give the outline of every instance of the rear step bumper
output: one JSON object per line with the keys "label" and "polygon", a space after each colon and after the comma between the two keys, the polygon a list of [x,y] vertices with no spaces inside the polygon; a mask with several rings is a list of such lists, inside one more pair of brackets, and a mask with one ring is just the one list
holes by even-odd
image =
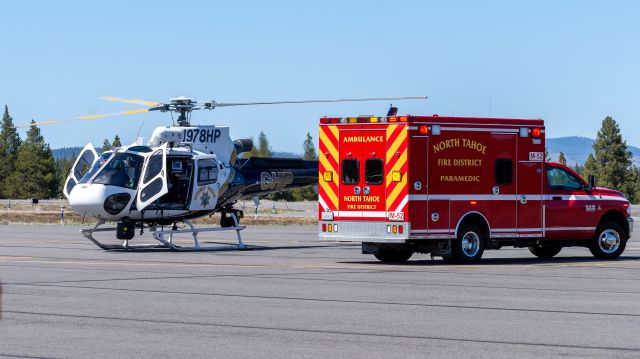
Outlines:
{"label": "rear step bumper", "polygon": [[[398,243],[403,243],[409,239],[410,225],[408,222],[365,221],[320,221],[318,226],[319,236],[320,240],[340,241],[363,242]],[[323,223],[325,226],[325,231],[323,231]],[[328,231],[330,225],[332,231]],[[393,229],[395,225],[395,234]]]}

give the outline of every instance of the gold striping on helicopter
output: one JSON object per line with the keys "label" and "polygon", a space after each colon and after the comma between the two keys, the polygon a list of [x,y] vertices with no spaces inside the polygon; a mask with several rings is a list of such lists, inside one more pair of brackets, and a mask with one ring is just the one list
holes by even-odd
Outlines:
{"label": "gold striping on helicopter", "polygon": [[122,102],[126,103],[137,104],[151,107],[160,105],[161,103],[162,102],[151,101],[136,99],[127,99],[109,96],[103,96],[105,97],[100,97],[100,99],[110,101]]}
{"label": "gold striping on helicopter", "polygon": [[15,126],[15,128],[20,128],[29,127],[33,125],[41,126],[42,125],[56,124],[74,121],[93,119],[99,119],[109,117],[127,115],[131,115],[141,113],[149,112],[149,109],[137,109],[135,110],[127,110],[118,112],[103,114],[88,115],[62,120],[51,120],[34,122],[26,124],[20,124]]}

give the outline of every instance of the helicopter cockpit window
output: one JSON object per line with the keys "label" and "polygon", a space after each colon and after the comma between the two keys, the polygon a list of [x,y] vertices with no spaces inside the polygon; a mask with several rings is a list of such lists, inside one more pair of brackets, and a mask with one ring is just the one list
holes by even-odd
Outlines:
{"label": "helicopter cockpit window", "polygon": [[198,185],[202,185],[214,183],[217,181],[218,173],[218,169],[217,165],[216,160],[212,159],[208,159],[206,160],[202,160],[198,161]]}
{"label": "helicopter cockpit window", "polygon": [[135,189],[137,188],[143,162],[143,157],[138,155],[127,153],[117,153],[105,166],[99,173],[92,182],[93,183],[116,186],[131,189]]}
{"label": "helicopter cockpit window", "polygon": [[105,163],[111,156],[113,153],[112,151],[108,151],[101,154],[98,159],[93,165],[89,171],[80,179],[78,183],[87,183],[96,173]]}

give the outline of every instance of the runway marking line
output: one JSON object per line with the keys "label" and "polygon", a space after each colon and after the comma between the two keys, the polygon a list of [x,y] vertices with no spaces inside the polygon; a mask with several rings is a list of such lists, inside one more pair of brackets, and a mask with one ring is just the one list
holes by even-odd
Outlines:
{"label": "runway marking line", "polygon": [[[150,267],[154,266],[173,267],[219,267],[242,268],[265,268],[288,269],[370,269],[374,268],[380,271],[397,271],[400,269],[410,269],[419,270],[421,267],[414,265],[403,265],[383,266],[375,262],[368,264],[295,264],[290,265],[282,264],[244,264],[214,263],[182,263],[160,262],[148,262],[144,263],[132,261],[131,262],[123,261],[111,262],[113,261],[93,261],[81,260],[77,261],[69,260],[36,260],[35,257],[18,256],[14,257],[10,256],[0,256],[0,262],[11,263],[33,263],[60,264],[110,266],[145,266]],[[636,265],[640,266],[640,261],[636,260],[622,260],[624,261],[607,262],[593,262],[552,264],[548,263],[540,264],[489,264],[467,265],[453,265],[441,263],[429,264],[430,267],[473,269],[514,268],[524,269],[529,268],[544,269],[578,267],[604,267],[611,266],[613,270],[617,266]]]}

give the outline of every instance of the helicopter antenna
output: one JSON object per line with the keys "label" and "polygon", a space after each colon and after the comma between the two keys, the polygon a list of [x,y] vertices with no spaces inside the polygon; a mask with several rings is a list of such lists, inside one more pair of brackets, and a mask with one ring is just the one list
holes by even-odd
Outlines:
{"label": "helicopter antenna", "polygon": [[137,134],[136,138],[139,138],[140,134],[144,124],[144,120],[143,119],[139,128],[139,130]]}

